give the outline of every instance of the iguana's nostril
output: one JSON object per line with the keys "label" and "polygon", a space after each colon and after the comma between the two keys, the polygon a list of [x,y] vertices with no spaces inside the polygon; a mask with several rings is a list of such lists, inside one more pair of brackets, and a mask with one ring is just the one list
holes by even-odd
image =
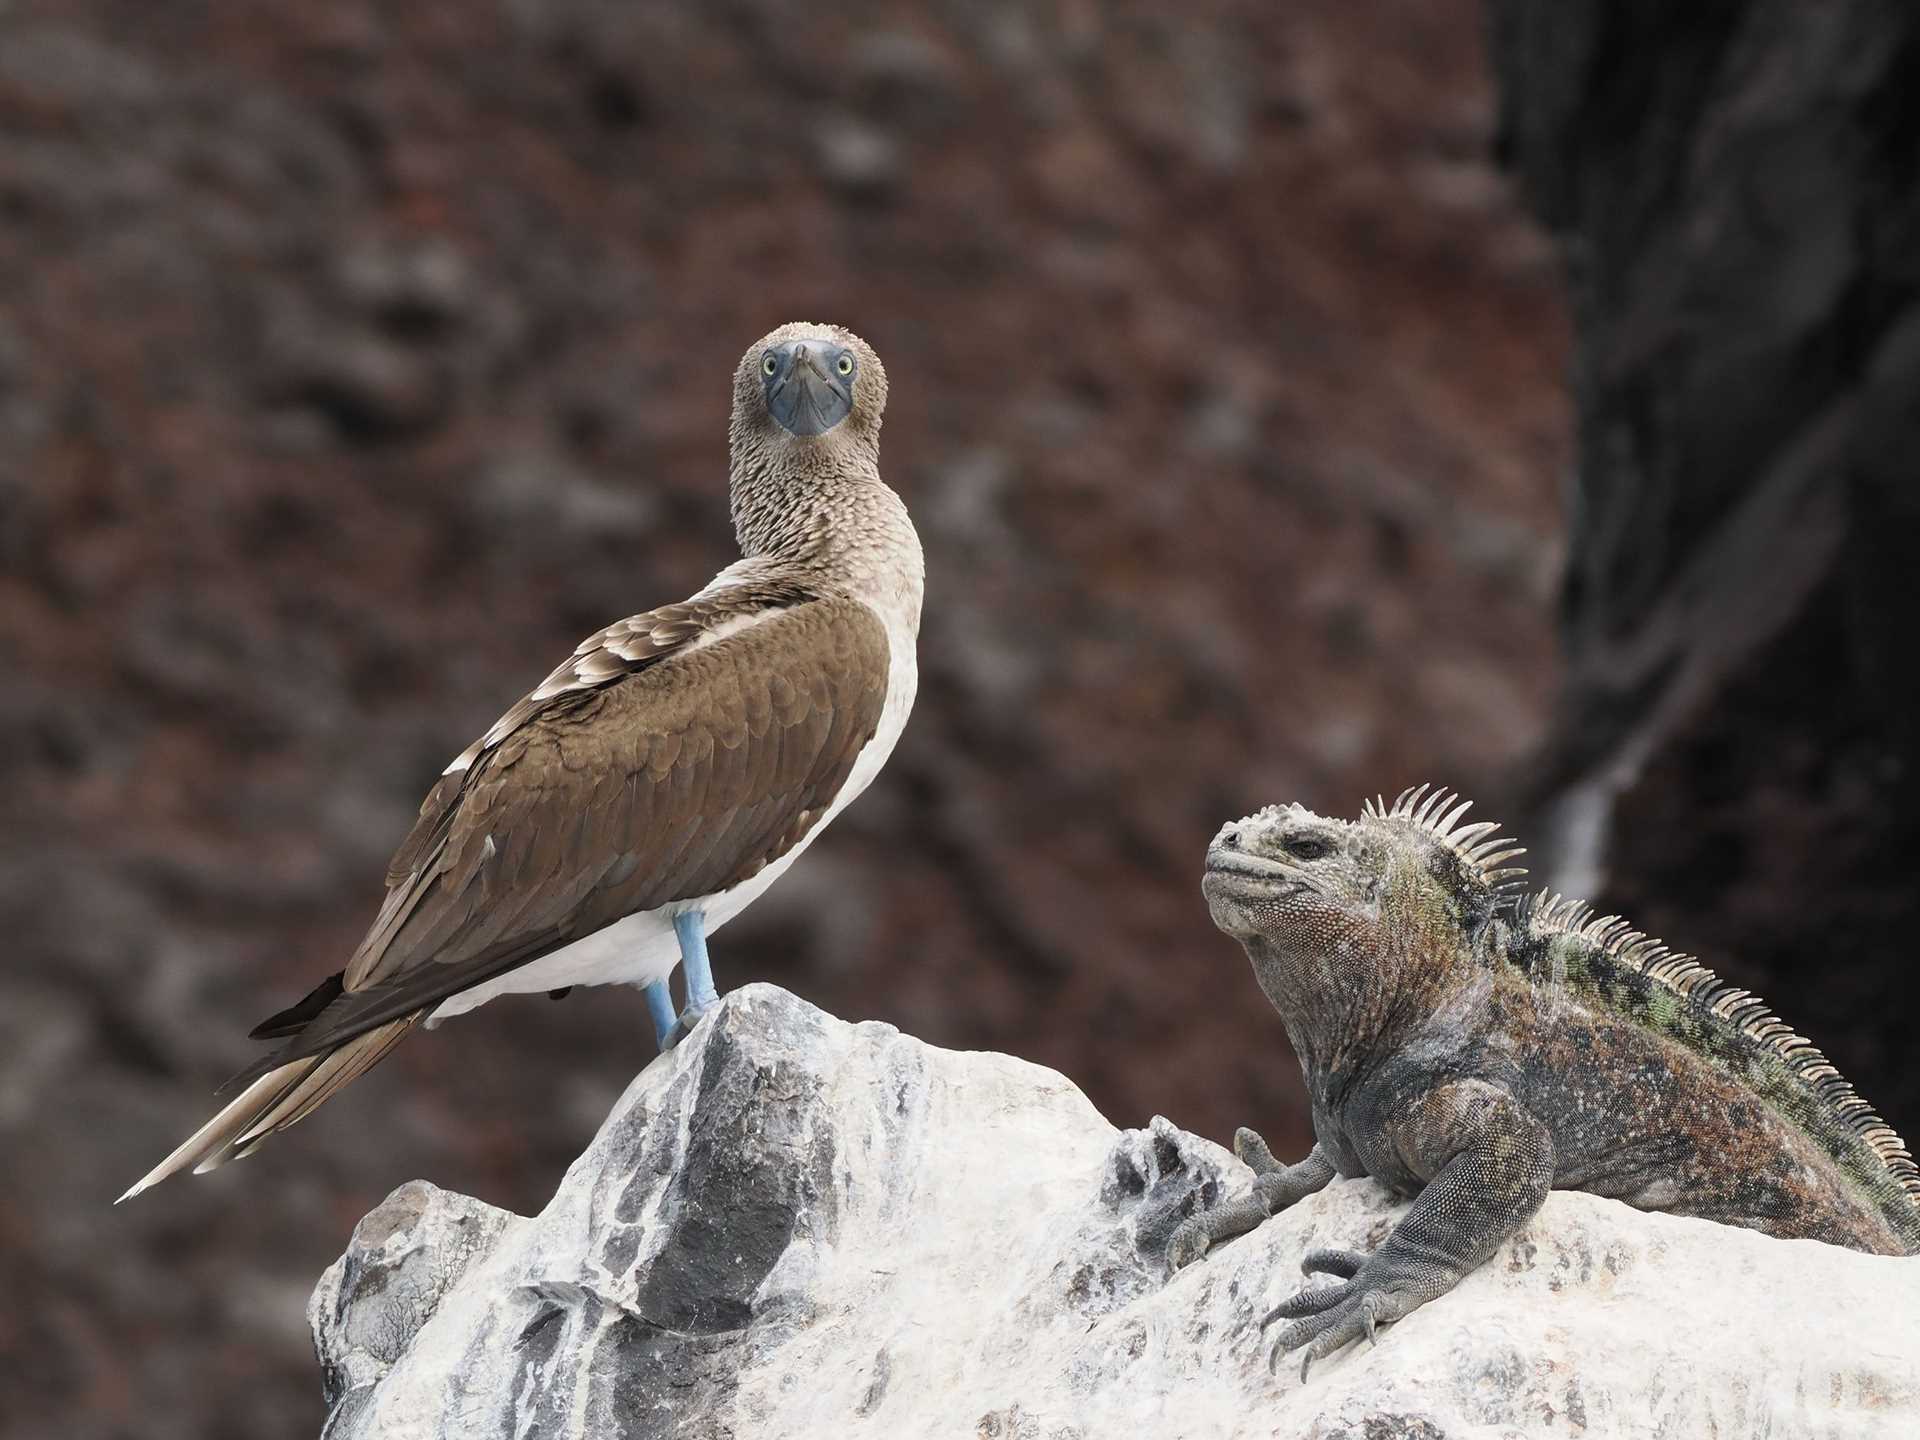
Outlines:
{"label": "iguana's nostril", "polygon": [[1241,848],[1240,832],[1236,825],[1225,829],[1219,842],[1222,848],[1230,850],[1237,850]]}

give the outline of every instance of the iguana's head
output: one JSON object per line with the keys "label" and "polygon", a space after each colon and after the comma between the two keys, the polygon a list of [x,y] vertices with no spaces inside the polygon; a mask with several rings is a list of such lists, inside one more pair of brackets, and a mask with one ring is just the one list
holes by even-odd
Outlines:
{"label": "iguana's head", "polygon": [[1329,995],[1345,1001],[1383,993],[1408,982],[1412,970],[1430,971],[1450,954],[1470,951],[1493,914],[1499,891],[1523,871],[1498,868],[1521,851],[1493,835],[1494,823],[1460,824],[1471,803],[1425,786],[1403,794],[1392,806],[1370,801],[1358,821],[1325,818],[1297,804],[1273,806],[1222,827],[1208,848],[1203,888],[1215,925],[1245,945],[1264,989],[1283,1012],[1321,1009]]}
{"label": "iguana's head", "polygon": [[1378,922],[1381,885],[1390,862],[1386,837],[1363,833],[1356,825],[1320,816],[1297,804],[1269,807],[1222,827],[1208,848],[1203,888],[1214,922],[1223,931],[1244,941],[1258,936],[1285,943],[1323,944],[1364,931]]}

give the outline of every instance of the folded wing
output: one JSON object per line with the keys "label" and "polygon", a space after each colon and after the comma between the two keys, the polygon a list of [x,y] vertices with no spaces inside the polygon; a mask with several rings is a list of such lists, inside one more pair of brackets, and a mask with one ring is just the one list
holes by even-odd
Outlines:
{"label": "folded wing", "polygon": [[635,913],[733,888],[791,850],[823,818],[879,723],[888,687],[889,650],[880,618],[858,601],[743,588],[623,621],[585,642],[572,659],[511,709],[442,776],[393,860],[385,903],[342,974],[255,1032],[286,1037],[282,1047],[237,1078],[242,1094],[128,1194],[190,1165],[210,1169],[298,1120],[380,1058],[439,1002]]}

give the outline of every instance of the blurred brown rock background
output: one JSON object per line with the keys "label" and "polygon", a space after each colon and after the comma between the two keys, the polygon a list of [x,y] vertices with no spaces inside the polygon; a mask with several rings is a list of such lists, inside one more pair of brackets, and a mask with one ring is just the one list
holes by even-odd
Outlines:
{"label": "blurred brown rock background", "polygon": [[[940,1044],[1001,1049],[1065,1070],[1121,1125],[1160,1111],[1221,1138],[1250,1120],[1288,1149],[1308,1138],[1295,1066],[1236,949],[1209,928],[1196,885],[1201,847],[1222,821],[1277,798],[1350,813],[1363,795],[1430,778],[1534,815],[1563,866],[1612,877],[1563,812],[1604,773],[1604,812],[1674,865],[1622,869],[1638,917],[1742,976],[1732,943],[1765,928],[1736,893],[1690,910],[1702,847],[1777,817],[1733,806],[1695,839],[1686,754],[1629,773],[1615,763],[1645,689],[1584,708],[1557,660],[1566,480],[1580,460],[1574,576],[1595,545],[1593,479],[1615,429],[1574,420],[1568,374],[1588,414],[1609,394],[1572,345],[1561,258],[1494,160],[1501,143],[1557,231],[1593,229],[1594,166],[1658,159],[1649,206],[1685,187],[1662,130],[1623,155],[1600,142],[1664,111],[1610,94],[1612,125],[1584,151],[1567,128],[1624,52],[1593,8],[1584,52],[1560,54],[1519,2],[1496,6],[1505,109],[1476,3],[878,4],[853,9],[583,1],[212,6],[125,0],[0,0],[0,926],[0,1432],[72,1439],[307,1434],[321,1416],[302,1308],[360,1213],[413,1175],[524,1211],[538,1206],[652,1046],[638,995],[615,989],[505,1001],[411,1043],[318,1116],[243,1165],[108,1209],[109,1200],[208,1112],[213,1087],[254,1055],[245,1029],[338,966],[374,910],[385,860],[443,763],[590,629],[697,587],[733,553],[724,495],[727,380],[742,347],[783,319],[845,322],[880,349],[893,382],[883,462],[917,519],[930,558],[921,701],[888,772],[794,873],[714,943],[718,979],[770,978],[847,1017],[884,1019]],[[1821,978],[1776,962],[1763,990],[1899,1122],[1884,1029],[1848,1024],[1881,995],[1900,906],[1883,893],[1850,920],[1879,947],[1824,1015],[1800,1003]],[[1629,273],[1648,227],[1624,226],[1574,255],[1582,341],[1619,297],[1592,251]],[[1823,907],[1872,898],[1805,890],[1778,846],[1762,894],[1818,937]],[[1733,482],[1634,521],[1656,534],[1678,508],[1711,530]],[[1864,799],[1796,832],[1802,849],[1875,810]],[[1726,387],[1767,414],[1765,367]],[[1676,713],[1715,715],[1712,685]]]}

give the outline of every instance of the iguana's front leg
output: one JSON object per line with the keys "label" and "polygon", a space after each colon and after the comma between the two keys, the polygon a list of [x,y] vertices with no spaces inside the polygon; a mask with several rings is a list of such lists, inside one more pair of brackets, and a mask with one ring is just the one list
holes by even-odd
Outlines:
{"label": "iguana's front leg", "polygon": [[1269,1364],[1276,1367],[1280,1355],[1305,1345],[1302,1379],[1313,1362],[1363,1335],[1373,1340],[1376,1325],[1398,1319],[1450,1289],[1486,1258],[1539,1207],[1551,1186],[1555,1155],[1548,1128],[1501,1088],[1477,1080],[1455,1082],[1433,1090],[1392,1124],[1385,1139],[1414,1175],[1429,1183],[1377,1252],[1312,1251],[1302,1264],[1305,1272],[1322,1271],[1345,1277],[1339,1285],[1306,1289],[1281,1304],[1261,1321],[1262,1329],[1279,1318],[1293,1321],[1276,1337]]}
{"label": "iguana's front leg", "polygon": [[1270,1216],[1325,1187],[1336,1173],[1332,1162],[1317,1144],[1304,1160],[1288,1167],[1275,1160],[1263,1138],[1244,1126],[1235,1133],[1235,1154],[1256,1173],[1252,1193],[1189,1217],[1174,1232],[1168,1244],[1168,1258],[1175,1272],[1205,1255],[1212,1245],[1251,1231]]}

